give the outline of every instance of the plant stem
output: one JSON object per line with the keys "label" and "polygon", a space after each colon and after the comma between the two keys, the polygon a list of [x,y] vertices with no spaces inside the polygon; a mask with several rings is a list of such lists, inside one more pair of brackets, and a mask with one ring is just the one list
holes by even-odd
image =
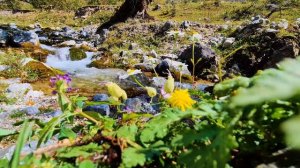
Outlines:
{"label": "plant stem", "polygon": [[192,75],[192,81],[194,84],[195,80],[195,75],[194,77],[195,73],[195,52],[194,54],[195,50],[194,52],[195,48],[195,42],[193,42],[192,47],[192,62],[193,66]]}
{"label": "plant stem", "polygon": [[144,86],[137,80],[135,76],[131,76],[134,81],[140,86],[144,88],[146,86]]}
{"label": "plant stem", "polygon": [[81,115],[91,121],[100,126],[101,123],[95,119],[81,111],[77,112],[78,115]]}

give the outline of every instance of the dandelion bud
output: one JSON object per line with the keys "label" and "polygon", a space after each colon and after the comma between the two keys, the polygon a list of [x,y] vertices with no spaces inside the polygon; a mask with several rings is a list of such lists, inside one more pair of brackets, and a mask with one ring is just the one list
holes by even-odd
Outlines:
{"label": "dandelion bud", "polygon": [[168,79],[165,84],[164,87],[164,89],[166,93],[172,93],[174,90],[174,86],[175,88],[174,83],[174,77],[173,79],[172,75],[169,74]]}
{"label": "dandelion bud", "polygon": [[125,91],[118,86],[117,84],[111,82],[106,85],[109,93],[112,97],[119,99],[121,96],[123,100],[126,100],[127,99],[127,95]]}
{"label": "dandelion bud", "polygon": [[157,95],[157,92],[155,88],[151,87],[145,87],[145,88],[147,91],[147,93],[151,98]]}

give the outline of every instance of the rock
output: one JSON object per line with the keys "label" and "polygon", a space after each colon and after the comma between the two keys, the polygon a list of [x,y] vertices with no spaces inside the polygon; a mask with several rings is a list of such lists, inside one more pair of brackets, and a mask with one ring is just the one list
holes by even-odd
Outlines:
{"label": "rock", "polygon": [[23,67],[29,70],[31,70],[39,74],[39,78],[46,78],[57,75],[61,71],[56,70],[42,62],[37,61],[32,59],[26,59],[22,60]]}
{"label": "rock", "polygon": [[148,55],[152,57],[157,58],[158,56],[158,55],[155,50],[151,50],[149,54]]}
{"label": "rock", "polygon": [[100,105],[88,106],[83,110],[86,111],[93,111],[101,114],[102,115],[109,116],[110,114],[110,110],[109,105],[103,104],[105,105]]}
{"label": "rock", "polygon": [[150,113],[152,114],[156,112],[151,105],[152,104],[143,101],[139,98],[130,98],[125,101],[125,105],[123,109],[124,110],[128,112],[145,113]]}
{"label": "rock", "polygon": [[223,25],[221,25],[218,30],[221,31],[225,31],[229,29],[229,25],[225,24]]}
{"label": "rock", "polygon": [[235,42],[235,38],[231,37],[230,38],[226,38],[223,43],[223,47],[226,48],[227,48],[231,47],[234,42]]}
{"label": "rock", "polygon": [[[217,67],[217,56],[215,52],[209,47],[205,45],[200,43],[196,43],[194,47],[195,64],[200,58],[200,60],[196,66],[195,67],[195,76],[202,77],[200,78],[208,79],[208,75],[211,75],[215,73],[215,72],[210,71],[216,67]],[[188,65],[188,68],[191,73],[193,70],[193,65],[191,61],[193,53],[192,54],[193,48],[193,47],[194,46],[190,45],[180,53],[179,58],[182,62]]]}
{"label": "rock", "polygon": [[285,37],[278,37],[273,33],[264,33],[266,34],[259,35],[256,39],[258,43],[254,46],[249,46],[245,48],[241,49],[236,52],[230,57],[229,57],[225,66],[225,70],[230,73],[243,75],[249,77],[255,75],[258,70],[263,70],[263,69],[276,67],[279,62],[286,58],[296,58],[299,54],[300,48],[297,39],[289,36]]}
{"label": "rock", "polygon": [[69,49],[70,53],[70,57],[71,61],[81,60],[87,57],[86,53],[80,48],[76,48],[74,47]]}
{"label": "rock", "polygon": [[170,21],[169,21],[165,22],[165,23],[161,28],[157,34],[164,34],[169,31],[171,30],[171,27],[172,29],[175,25],[174,22]]}
{"label": "rock", "polygon": [[180,28],[186,29],[190,27],[190,22],[188,21],[183,21],[181,25],[180,24]]}
{"label": "rock", "polygon": [[179,79],[180,79],[180,76],[184,79],[190,80],[191,78],[191,74],[189,70],[188,69],[188,65],[184,63],[177,61],[176,61],[169,59],[165,59],[162,61],[166,61],[168,63],[169,67],[169,71],[173,74],[174,78]]}
{"label": "rock", "polygon": [[278,27],[281,29],[287,29],[289,25],[288,21],[284,19],[281,19],[278,24]]}
{"label": "rock", "polygon": [[71,47],[76,45],[76,44],[75,40],[68,40],[70,41],[65,41],[59,44],[59,46],[62,46],[66,47],[67,46]]}
{"label": "rock", "polygon": [[170,59],[176,59],[179,57],[177,55],[173,54],[166,54],[159,56],[163,59],[169,58]]}
{"label": "rock", "polygon": [[167,61],[163,61],[155,67],[155,71],[161,76],[168,76],[168,71],[170,67]]}
{"label": "rock", "polygon": [[296,24],[300,29],[300,18],[297,18],[295,24],[296,22]]}
{"label": "rock", "polygon": [[31,107],[27,107],[22,110],[24,112],[28,115],[36,115],[41,112],[39,110],[36,106],[29,106]]}
{"label": "rock", "polygon": [[[0,65],[0,72],[3,71],[7,70],[8,68],[9,70],[9,66],[5,65]],[[1,55],[1,54],[0,53],[0,55]]]}
{"label": "rock", "polygon": [[15,23],[9,23],[9,27],[13,29],[17,29],[17,27]]}
{"label": "rock", "polygon": [[63,114],[61,110],[57,110],[46,114],[46,116],[53,117],[57,117]]}
{"label": "rock", "polygon": [[156,11],[161,9],[161,6],[158,4],[157,3],[153,9],[153,11]]}
{"label": "rock", "polygon": [[264,31],[267,33],[278,33],[280,31],[275,29],[269,28]]}
{"label": "rock", "polygon": [[252,25],[265,25],[269,23],[269,20],[262,17],[263,16],[258,15],[254,17],[252,17],[251,22]]}
{"label": "rock", "polygon": [[96,94],[95,96],[94,94],[93,101],[99,102],[104,101],[108,101],[109,98],[107,94]]}
{"label": "rock", "polygon": [[136,50],[138,48],[138,44],[136,43],[131,43],[129,46],[129,50]]}
{"label": "rock", "polygon": [[2,47],[6,45],[8,37],[8,35],[7,31],[3,30],[4,29],[0,29],[0,48],[2,45]]}
{"label": "rock", "polygon": [[278,8],[280,7],[276,4],[267,4],[266,7],[268,10],[273,11],[280,9]]}
{"label": "rock", "polygon": [[9,85],[6,91],[6,97],[9,98],[14,99],[14,98],[18,99],[23,98],[23,97],[28,91],[32,90],[32,86],[30,84],[26,83],[13,83]]}
{"label": "rock", "polygon": [[163,88],[167,80],[166,78],[162,77],[153,77],[152,80],[154,82],[152,82],[154,86],[159,88]]}
{"label": "rock", "polygon": [[[5,158],[9,160],[11,159],[15,150],[16,146],[14,145],[9,147],[8,147],[4,149],[0,149],[0,159]],[[36,152],[38,141],[32,141],[27,143],[26,143],[24,147],[22,148],[21,152],[22,154],[27,153],[25,154],[33,153],[35,150]],[[56,138],[52,138],[50,139],[45,143],[40,146],[40,147],[44,147],[52,145],[57,143],[57,139]]]}
{"label": "rock", "polygon": [[16,47],[20,47],[25,44],[28,43],[30,43],[36,46],[40,45],[38,36],[35,32],[31,31],[24,31],[16,29],[13,30],[11,30],[9,34],[8,40],[7,42],[9,46]]}

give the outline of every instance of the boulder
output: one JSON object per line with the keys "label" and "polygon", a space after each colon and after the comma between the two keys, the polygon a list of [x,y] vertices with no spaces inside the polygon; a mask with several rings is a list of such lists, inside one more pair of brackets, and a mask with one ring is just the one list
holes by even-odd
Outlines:
{"label": "boulder", "polygon": [[[196,43],[194,46],[194,53],[195,63],[198,62],[195,67],[195,76],[197,76],[204,79],[208,79],[212,77],[207,76],[212,74],[215,73],[210,71],[216,67],[217,67],[217,56],[216,54],[210,47],[200,43]],[[182,62],[188,65],[188,69],[191,73],[193,69],[193,65],[191,60],[192,58],[193,52],[192,54],[193,49],[193,45],[190,45],[180,53],[179,58]]]}
{"label": "boulder", "polygon": [[228,73],[239,74],[249,77],[253,76],[259,70],[263,70],[263,69],[276,67],[279,62],[286,58],[296,58],[299,54],[300,47],[299,46],[299,41],[297,38],[288,36],[284,37],[277,37],[277,35],[273,33],[266,33],[259,36],[256,40],[258,41],[257,45],[252,45],[241,49],[236,52],[231,56],[230,56],[226,62],[225,69]]}
{"label": "boulder", "polygon": [[149,113],[153,114],[157,112],[153,108],[150,103],[146,102],[145,101],[140,99],[141,98],[130,98],[125,101],[125,107],[124,105],[123,110],[128,112],[145,113]]}
{"label": "boulder", "polygon": [[103,104],[105,105],[100,105],[88,106],[82,110],[86,111],[93,111],[105,116],[109,116],[110,114],[110,109],[109,105]]}
{"label": "boulder", "polygon": [[93,101],[99,102],[104,101],[108,101],[109,98],[107,94],[97,94],[93,96]]}
{"label": "boulder", "polygon": [[6,45],[8,37],[8,32],[2,29],[0,29],[0,48],[2,45],[2,47]]}
{"label": "boulder", "polygon": [[14,47],[22,47],[20,46],[27,44],[25,43],[30,43],[36,46],[40,45],[39,44],[39,40],[38,36],[35,32],[31,31],[25,31],[17,29],[15,29],[10,31],[8,40],[7,41],[8,45]]}
{"label": "boulder", "polygon": [[87,56],[87,54],[80,48],[72,47],[74,48],[71,48],[69,49],[70,53],[70,57],[71,61],[81,60],[86,58]]}

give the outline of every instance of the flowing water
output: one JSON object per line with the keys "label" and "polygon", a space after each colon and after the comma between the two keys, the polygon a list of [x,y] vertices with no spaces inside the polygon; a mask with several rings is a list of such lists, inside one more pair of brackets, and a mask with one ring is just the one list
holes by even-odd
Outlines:
{"label": "flowing water", "polygon": [[91,93],[100,91],[104,89],[100,83],[103,83],[111,81],[114,82],[119,83],[119,75],[123,75],[127,72],[121,69],[115,69],[111,68],[105,69],[99,69],[92,67],[87,67],[92,61],[92,57],[97,53],[91,52],[86,52],[87,57],[81,60],[72,61],[70,58],[70,50],[69,52],[70,47],[65,47],[61,48],[44,45],[41,45],[42,48],[53,52],[53,54],[51,54],[47,57],[46,64],[52,67],[63,71],[72,75],[73,81],[73,87],[81,89],[85,92]]}

